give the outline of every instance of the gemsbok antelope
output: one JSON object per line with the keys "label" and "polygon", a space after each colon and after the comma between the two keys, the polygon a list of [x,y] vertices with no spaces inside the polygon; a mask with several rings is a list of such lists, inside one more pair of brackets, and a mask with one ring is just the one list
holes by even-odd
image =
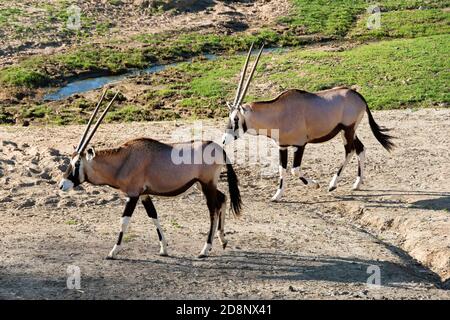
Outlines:
{"label": "gemsbok antelope", "polygon": [[291,173],[302,181],[306,185],[318,188],[319,184],[315,181],[304,176],[300,169],[302,158],[306,144],[311,143],[321,143],[331,139],[341,132],[345,149],[345,159],[332,179],[329,185],[329,191],[336,189],[339,178],[355,150],[358,157],[358,174],[352,189],[358,190],[363,182],[365,148],[356,134],[356,130],[366,111],[372,132],[376,138],[386,150],[390,151],[394,146],[391,136],[386,133],[389,129],[379,126],[374,119],[363,96],[354,90],[344,87],[338,87],[313,93],[295,89],[285,91],[273,100],[242,104],[262,52],[262,47],[254,63],[244,87],[242,87],[253,46],[252,44],[242,70],[235,98],[232,104],[227,103],[230,110],[228,124],[223,137],[223,144],[225,145],[238,138],[245,132],[256,135],[263,134],[270,138],[278,137],[279,155],[280,159],[279,172],[280,177],[279,184],[276,194],[272,197],[272,201],[280,200],[286,188],[286,182],[288,151],[288,147],[294,147],[294,158]]}
{"label": "gemsbok antelope", "polygon": [[210,216],[210,227],[206,242],[199,257],[206,257],[211,249],[214,236],[217,229],[220,242],[225,250],[227,242],[224,231],[226,196],[216,188],[222,167],[226,164],[231,210],[238,217],[241,213],[241,200],[237,177],[222,147],[211,141],[194,141],[182,143],[166,144],[152,139],[142,138],[131,140],[116,148],[96,151],[92,148],[86,148],[117,95],[115,95],[97,121],[93,129],[88,133],[92,122],[97,113],[105,94],[103,93],[71,158],[70,163],[58,187],[63,191],[67,191],[85,182],[95,185],[106,185],[122,191],[127,196],[127,201],[121,220],[119,236],[117,241],[107,258],[114,259],[122,247],[122,239],[137,204],[139,197],[148,215],[152,220],[156,228],[160,243],[160,255],[167,255],[167,243],[160,225],[155,207],[149,195],[168,196],[176,196],[186,191],[195,183],[200,183],[202,192],[205,196]]}

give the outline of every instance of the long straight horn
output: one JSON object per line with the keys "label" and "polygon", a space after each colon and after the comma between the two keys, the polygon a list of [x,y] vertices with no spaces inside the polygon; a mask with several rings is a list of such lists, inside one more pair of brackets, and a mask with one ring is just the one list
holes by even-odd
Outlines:
{"label": "long straight horn", "polygon": [[263,44],[254,63],[250,74],[245,85],[241,95],[238,101],[237,102],[236,106],[239,106],[242,102],[247,92],[248,88],[253,76],[262,53],[264,48],[264,44]]}
{"label": "long straight horn", "polygon": [[252,50],[253,50],[254,43],[252,43],[247,55],[247,57],[245,63],[241,72],[239,84],[237,90],[234,101],[232,106],[235,107],[241,92],[242,85],[244,81],[244,80],[248,65]]}
{"label": "long straight horn", "polygon": [[119,92],[116,92],[116,93],[106,108],[103,112],[100,117],[97,121],[94,127],[87,138],[86,139],[83,143],[78,152],[80,154],[84,151],[87,146],[98,128],[101,122],[112,105],[117,96]]}
{"label": "long straight horn", "polygon": [[86,137],[91,125],[93,120],[95,117],[104,98],[106,94],[106,90],[104,90],[100,99],[97,104],[97,105],[92,114],[89,120],[85,130],[82,136],[76,149],[77,154],[78,153],[82,144]]}

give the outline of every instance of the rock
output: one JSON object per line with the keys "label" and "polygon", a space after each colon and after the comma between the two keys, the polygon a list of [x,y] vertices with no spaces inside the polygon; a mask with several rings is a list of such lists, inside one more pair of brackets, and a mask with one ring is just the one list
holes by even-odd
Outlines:
{"label": "rock", "polygon": [[5,140],[3,140],[2,143],[3,147],[4,146],[10,145],[16,148],[19,146],[15,143],[16,142]]}
{"label": "rock", "polygon": [[9,195],[5,197],[1,199],[0,198],[0,203],[3,203],[12,202],[13,200],[12,196]]}
{"label": "rock", "polygon": [[35,200],[31,199],[27,199],[17,207],[19,208],[17,209],[21,209],[33,207],[35,204]]}
{"label": "rock", "polygon": [[58,157],[62,155],[60,153],[59,150],[52,148],[49,149],[49,154],[52,156]]}
{"label": "rock", "polygon": [[46,172],[45,172],[41,174],[40,177],[41,178],[46,180],[50,180],[53,178]]}

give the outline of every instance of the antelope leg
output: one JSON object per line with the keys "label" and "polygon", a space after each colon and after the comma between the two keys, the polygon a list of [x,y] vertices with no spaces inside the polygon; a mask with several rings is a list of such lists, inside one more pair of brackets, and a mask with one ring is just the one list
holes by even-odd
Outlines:
{"label": "antelope leg", "polygon": [[123,236],[125,233],[127,229],[129,222],[134,211],[138,200],[140,198],[136,197],[132,197],[127,199],[127,202],[121,220],[121,230],[120,230],[117,242],[114,246],[112,250],[110,252],[107,257],[107,259],[114,259],[121,250],[122,248],[122,244]]}
{"label": "antelope leg", "polygon": [[141,200],[148,215],[152,220],[156,228],[156,229],[160,243],[160,250],[159,254],[162,256],[166,256],[168,255],[167,250],[167,242],[166,240],[158,219],[157,212],[151,199],[150,196],[142,196]]}
{"label": "antelope leg", "polygon": [[305,147],[305,145],[301,146],[295,146],[293,165],[291,172],[293,176],[299,177],[302,182],[309,187],[315,188],[319,188],[319,184],[314,180],[304,176],[300,169],[303,155]]}
{"label": "antelope leg", "polygon": [[279,168],[279,176],[280,174],[279,185],[276,194],[272,197],[271,201],[275,202],[280,200],[284,193],[286,186],[286,180],[288,153],[287,147],[281,147],[280,145],[279,150],[279,159],[280,163]]}

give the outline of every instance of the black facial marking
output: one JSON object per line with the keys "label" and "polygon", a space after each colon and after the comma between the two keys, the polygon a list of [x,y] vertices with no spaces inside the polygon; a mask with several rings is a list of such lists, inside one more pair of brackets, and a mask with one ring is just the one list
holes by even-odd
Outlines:
{"label": "black facial marking", "polygon": [[80,173],[80,169],[81,161],[79,158],[74,165],[74,167],[73,167],[70,165],[66,171],[67,179],[71,181],[75,187],[81,184],[79,177]]}
{"label": "black facial marking", "polygon": [[248,129],[246,124],[245,120],[243,120],[242,125],[243,132],[246,133]]}

